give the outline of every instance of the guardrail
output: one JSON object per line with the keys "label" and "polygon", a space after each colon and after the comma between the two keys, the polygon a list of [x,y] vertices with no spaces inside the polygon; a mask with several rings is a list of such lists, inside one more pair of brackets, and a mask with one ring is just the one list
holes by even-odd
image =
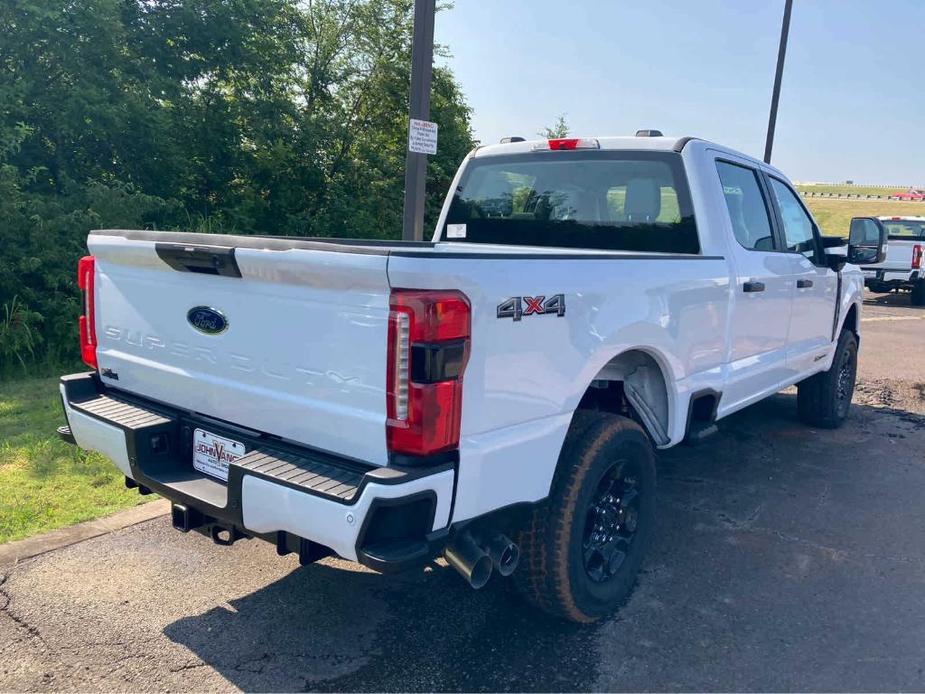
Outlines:
{"label": "guardrail", "polygon": [[925,202],[925,199],[911,200],[901,198],[895,195],[883,195],[863,194],[841,193],[806,191],[800,191],[801,196],[806,197],[818,198],[852,200],[887,200],[913,202]]}

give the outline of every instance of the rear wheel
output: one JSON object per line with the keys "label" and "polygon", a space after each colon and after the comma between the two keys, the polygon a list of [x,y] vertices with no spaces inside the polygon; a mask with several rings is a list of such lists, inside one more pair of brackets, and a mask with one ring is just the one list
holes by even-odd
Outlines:
{"label": "rear wheel", "polygon": [[521,563],[514,575],[519,588],[531,603],[552,614],[577,622],[591,622],[614,611],[629,595],[653,536],[655,512],[655,470],[654,453],[648,437],[637,423],[625,417],[598,412],[578,413],[563,448],[547,506],[534,512],[530,524],[520,535]]}
{"label": "rear wheel", "polygon": [[840,335],[831,367],[826,371],[815,375],[798,384],[798,410],[801,420],[810,425],[823,428],[837,428],[844,422],[849,411],[854,390],[857,370],[857,337],[849,330],[844,330]]}
{"label": "rear wheel", "polygon": [[911,303],[915,306],[925,306],[925,279],[918,279],[913,285],[911,295]]}

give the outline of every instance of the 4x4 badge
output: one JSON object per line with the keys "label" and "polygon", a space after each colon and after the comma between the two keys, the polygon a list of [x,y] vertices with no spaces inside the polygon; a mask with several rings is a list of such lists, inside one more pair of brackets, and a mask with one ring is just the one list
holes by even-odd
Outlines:
{"label": "4x4 badge", "polygon": [[512,297],[497,306],[497,319],[510,318],[518,322],[525,316],[547,314],[553,313],[563,318],[566,309],[564,294],[556,294],[547,299],[545,295],[535,296]]}

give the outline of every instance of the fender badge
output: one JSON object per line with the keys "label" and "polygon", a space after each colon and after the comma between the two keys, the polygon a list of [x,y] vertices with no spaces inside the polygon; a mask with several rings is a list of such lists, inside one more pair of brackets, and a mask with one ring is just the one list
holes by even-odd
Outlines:
{"label": "fender badge", "polygon": [[511,297],[497,306],[496,316],[500,319],[505,319],[509,318],[515,321],[520,321],[523,317],[532,315],[553,314],[564,317],[566,308],[564,294],[557,294],[548,298],[544,295]]}

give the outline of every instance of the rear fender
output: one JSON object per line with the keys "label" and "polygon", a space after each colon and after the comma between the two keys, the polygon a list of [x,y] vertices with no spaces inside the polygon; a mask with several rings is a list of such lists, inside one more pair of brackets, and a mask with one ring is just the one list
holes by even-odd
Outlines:
{"label": "rear fender", "polygon": [[670,373],[664,359],[646,348],[633,348],[625,351],[611,359],[600,369],[588,387],[593,387],[602,382],[621,382],[626,399],[637,415],[653,441],[658,447],[670,444],[673,404],[673,379],[665,374]]}

